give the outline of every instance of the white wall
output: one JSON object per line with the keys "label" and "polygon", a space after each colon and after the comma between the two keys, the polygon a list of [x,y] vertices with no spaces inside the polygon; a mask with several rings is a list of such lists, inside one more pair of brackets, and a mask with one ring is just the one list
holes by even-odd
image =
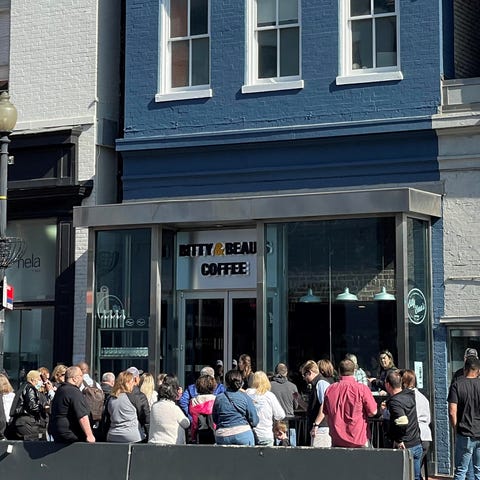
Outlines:
{"label": "white wall", "polygon": [[445,185],[445,192],[443,208],[444,246],[445,317],[461,317],[466,320],[480,320],[480,129],[476,127],[443,130],[439,134],[439,161],[442,179]]}
{"label": "white wall", "polygon": [[[119,98],[120,4],[117,0],[11,0],[10,96],[18,111],[18,121],[14,135],[41,133],[46,131],[79,127],[82,131],[79,140],[76,177],[78,181],[94,179],[94,190],[82,205],[94,205],[98,203],[110,203],[115,201],[116,159],[113,143],[115,136],[110,135],[106,141],[112,144],[104,148],[106,142],[104,120],[116,122],[118,117]],[[75,283],[74,346],[73,363],[85,357],[86,303],[87,231],[78,229],[75,236],[76,278]]]}

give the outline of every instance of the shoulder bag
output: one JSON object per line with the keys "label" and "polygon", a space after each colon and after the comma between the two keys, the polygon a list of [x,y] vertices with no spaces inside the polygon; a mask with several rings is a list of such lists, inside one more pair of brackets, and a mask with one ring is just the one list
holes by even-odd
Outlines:
{"label": "shoulder bag", "polygon": [[254,427],[251,423],[246,414],[246,411],[242,412],[238,407],[231,399],[228,395],[226,391],[224,393],[227,398],[235,409],[243,416],[244,416],[250,426],[251,427],[254,438],[255,445],[259,445],[259,440]]}

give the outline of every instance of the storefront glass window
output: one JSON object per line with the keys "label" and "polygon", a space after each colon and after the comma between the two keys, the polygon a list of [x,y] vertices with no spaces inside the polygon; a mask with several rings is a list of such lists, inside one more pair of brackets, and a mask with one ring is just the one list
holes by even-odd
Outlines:
{"label": "storefront glass window", "polygon": [[[271,224],[266,229],[266,281],[267,299],[266,303],[267,333],[267,369],[272,370],[278,361],[286,361],[289,365],[291,373],[302,385],[298,372],[300,365],[309,359],[329,358],[336,364],[348,353],[356,354],[361,367],[373,376],[377,373],[377,355],[383,349],[389,349],[397,359],[395,260],[395,219],[391,217]],[[382,291],[383,286],[390,296],[388,300],[374,300],[374,295]],[[336,298],[347,290],[356,296],[357,300],[341,300]]]}
{"label": "storefront glass window", "polygon": [[175,258],[175,233],[169,230],[162,230],[162,237],[161,274],[161,333],[160,338],[161,342],[160,353],[160,372],[175,372],[179,361],[178,354],[178,321],[175,321],[174,312],[174,280]]}
{"label": "storefront glass window", "polygon": [[24,381],[28,371],[44,366],[50,369],[52,365],[54,313],[54,307],[34,307],[23,309],[16,309],[10,312],[6,312],[7,318],[5,332],[5,368],[13,385],[17,387]]}
{"label": "storefront glass window", "polygon": [[407,221],[407,260],[408,264],[407,271],[408,278],[407,282],[408,286],[407,298],[408,320],[409,360],[409,367],[416,372],[418,388],[424,391],[429,389],[426,379],[430,378],[428,349],[429,327],[431,322],[430,282],[428,238],[428,222],[410,218]]}
{"label": "storefront glass window", "polygon": [[151,234],[150,229],[132,229],[133,230],[99,231],[96,238],[95,273],[95,323],[97,331],[97,355],[99,372],[112,371],[117,373],[133,365],[148,372],[150,303],[150,290]]}
{"label": "storefront glass window", "polygon": [[22,220],[10,222],[7,229],[8,235],[21,238],[25,241],[26,249],[23,257],[10,266],[6,272],[8,283],[14,286],[15,292],[15,302],[28,302],[49,301],[55,299],[56,261],[57,251],[56,247],[57,235],[56,219],[40,219],[38,220]]}

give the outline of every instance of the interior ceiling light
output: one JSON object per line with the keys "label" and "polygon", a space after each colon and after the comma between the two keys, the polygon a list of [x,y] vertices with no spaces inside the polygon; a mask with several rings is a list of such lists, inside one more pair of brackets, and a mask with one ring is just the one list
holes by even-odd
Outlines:
{"label": "interior ceiling light", "polygon": [[313,294],[313,292],[311,288],[308,288],[307,294],[301,297],[300,296],[299,302],[304,303],[317,303],[321,301],[320,297],[317,296]]}
{"label": "interior ceiling light", "polygon": [[357,295],[350,293],[349,288],[345,288],[344,292],[338,295],[337,294],[336,300],[341,301],[358,301]]}
{"label": "interior ceiling light", "polygon": [[394,295],[389,293],[386,291],[386,287],[382,287],[382,291],[374,295],[374,297],[373,297],[375,301],[380,301],[384,300],[389,301],[395,300],[395,296]]}

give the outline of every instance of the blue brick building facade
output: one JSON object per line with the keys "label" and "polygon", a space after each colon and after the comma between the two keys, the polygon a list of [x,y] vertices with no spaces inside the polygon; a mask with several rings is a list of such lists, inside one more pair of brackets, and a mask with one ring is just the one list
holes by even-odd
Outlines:
{"label": "blue brick building facade", "polygon": [[[344,14],[350,2],[329,3],[310,0],[299,1],[300,74],[289,87],[248,85],[249,37],[249,6],[257,2],[209,0],[209,82],[202,95],[168,88],[170,72],[162,62],[169,54],[165,39],[171,3],[158,0],[126,0],[125,99],[124,136],[116,142],[123,159],[123,204],[77,211],[77,224],[91,227],[99,243],[104,229],[146,229],[151,232],[150,257],[162,267],[161,272],[151,273],[146,284],[155,300],[149,303],[148,357],[143,365],[150,370],[177,371],[180,375],[198,372],[197,366],[216,361],[204,353],[189,359],[188,347],[201,350],[190,335],[207,343],[208,333],[189,333],[189,315],[200,318],[198,298],[211,301],[220,290],[226,296],[225,346],[210,345],[227,367],[238,353],[250,352],[258,369],[271,370],[277,361],[287,361],[296,374],[299,365],[292,348],[319,359],[324,353],[337,363],[349,349],[359,356],[367,370],[372,356],[354,342],[351,321],[369,322],[350,307],[335,301],[336,295],[350,282],[356,285],[360,307],[375,317],[375,347],[393,350],[399,367],[414,368],[432,405],[434,442],[429,462],[438,473],[450,472],[450,437],[446,400],[449,377],[446,330],[439,320],[443,313],[443,231],[437,133],[431,123],[441,104],[441,78],[446,46],[442,44],[440,3],[429,0],[422,4],[402,0],[381,2],[384,14],[396,10],[396,68],[360,72],[350,62],[343,25],[355,20]],[[179,245],[201,257],[199,245],[232,245],[249,239],[267,247],[257,250],[255,278],[243,283],[229,277],[223,287],[196,276],[194,263],[185,269],[177,254]],[[306,316],[329,318],[325,335],[330,340],[317,349],[289,344],[296,338],[291,325]],[[243,338],[230,313],[238,292],[256,300],[252,326],[244,327],[256,345]],[[421,289],[428,314],[418,325],[412,319],[408,307],[413,289]],[[373,294],[384,284],[396,295],[395,307],[372,301]],[[374,247],[367,249],[360,236],[371,231],[364,225],[376,217]],[[92,358],[103,371],[101,345],[93,344]],[[306,307],[301,296],[308,286],[318,300]],[[345,339],[337,344],[334,321],[347,325],[339,334]],[[360,261],[372,249],[375,268]],[[359,252],[348,267],[349,243]],[[390,318],[391,333],[381,331],[383,318]],[[91,288],[98,293],[101,280],[95,277]],[[235,338],[242,343],[243,351],[235,350]],[[379,268],[361,278],[359,271]],[[297,252],[289,246],[298,242]],[[335,263],[341,255],[345,263]]]}

